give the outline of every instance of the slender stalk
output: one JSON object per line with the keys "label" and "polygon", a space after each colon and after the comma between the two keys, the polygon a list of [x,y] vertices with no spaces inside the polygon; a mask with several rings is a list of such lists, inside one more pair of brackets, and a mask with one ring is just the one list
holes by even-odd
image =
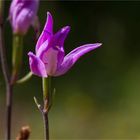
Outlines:
{"label": "slender stalk", "polygon": [[6,109],[7,107],[6,114],[6,140],[10,140],[11,138],[11,127],[12,113],[12,101],[13,89],[13,85],[9,84],[8,85],[7,89],[6,102]]}
{"label": "slender stalk", "polygon": [[4,1],[2,0],[0,2],[0,22],[2,25],[3,21],[3,15],[4,5]]}
{"label": "slender stalk", "polygon": [[47,99],[47,103],[49,100],[48,101],[49,92],[48,94],[49,90],[49,79],[47,78],[42,78],[42,85],[43,93],[43,97],[44,103]]}
{"label": "slender stalk", "polygon": [[15,82],[18,84],[21,84],[29,80],[32,76],[33,75],[32,72],[29,72],[29,73],[25,75],[25,76]]}
{"label": "slender stalk", "polygon": [[12,54],[13,52],[12,57],[12,83],[15,83],[18,77],[19,72],[21,67],[22,59],[23,45],[23,35],[15,34],[13,34],[13,49]]}
{"label": "slender stalk", "polygon": [[44,134],[45,140],[49,140],[49,125],[48,116],[48,112],[45,113],[45,112],[42,113],[44,124]]}
{"label": "slender stalk", "polygon": [[4,33],[3,29],[4,31],[3,26],[4,28],[3,23],[3,16],[4,2],[5,1],[1,0],[0,3],[0,54],[1,60],[2,70],[4,75],[5,81],[7,84],[9,83],[10,79],[8,68],[7,63],[6,54],[4,44]]}
{"label": "slender stalk", "polygon": [[47,78],[42,78],[42,84],[43,92],[44,106],[42,113],[44,124],[44,128],[45,140],[49,140],[49,124],[48,117],[49,105],[51,91],[50,93],[51,86],[50,83],[51,85],[51,80],[50,79],[52,78],[49,77]]}
{"label": "slender stalk", "polygon": [[1,64],[3,73],[5,81],[6,87],[6,128],[5,133],[6,131],[6,140],[9,140],[11,137],[11,109],[12,109],[11,105],[12,89],[12,85],[10,84],[10,80],[8,68],[7,63],[5,50],[3,40],[3,26],[0,25],[0,48]]}
{"label": "slender stalk", "polygon": [[37,106],[42,115],[43,119],[44,129],[44,134],[45,140],[49,140],[49,122],[48,115],[50,108],[52,104],[52,103],[51,99],[52,100],[51,85],[51,77],[47,77],[49,78],[42,78],[42,82],[43,94],[43,99],[44,103],[43,107],[40,105],[35,97],[34,98],[35,103]]}
{"label": "slender stalk", "polygon": [[[22,41],[22,37],[20,36],[14,35],[13,42],[13,62],[12,75],[9,75],[8,72],[8,68],[6,58],[6,56],[2,56],[5,60],[4,64],[1,65],[4,65],[5,63],[5,70],[3,71],[7,71],[4,73],[7,73],[7,79],[8,77],[7,81],[5,78],[6,84],[6,88],[7,92],[6,97],[6,140],[10,140],[11,138],[11,128],[12,112],[12,103],[13,97],[12,99],[13,95],[13,87],[17,79],[17,76],[20,68],[22,57],[22,47],[19,46],[21,46],[23,42]],[[5,54],[4,52],[1,54]],[[6,79],[6,74],[5,77]]]}
{"label": "slender stalk", "polygon": [[4,46],[4,33],[3,29],[4,31],[3,27],[4,29],[3,24],[3,17],[4,1],[2,0],[0,0],[0,54],[2,69],[5,81],[6,87],[6,131],[5,129],[6,134],[6,138],[4,139],[9,140],[11,139],[11,117],[12,113],[11,115],[12,109],[12,89],[13,87],[10,82],[10,77],[8,69],[7,59],[6,58],[6,54]]}

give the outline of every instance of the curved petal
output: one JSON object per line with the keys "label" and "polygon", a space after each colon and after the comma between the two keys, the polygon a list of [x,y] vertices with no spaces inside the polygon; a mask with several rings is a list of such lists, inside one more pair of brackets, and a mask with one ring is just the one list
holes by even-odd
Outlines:
{"label": "curved petal", "polygon": [[41,58],[43,54],[43,53],[47,51],[49,47],[49,39],[48,39],[42,43],[40,47],[36,53],[36,56],[40,58],[41,60]]}
{"label": "curved petal", "polygon": [[16,30],[15,32],[17,32],[26,33],[29,27],[34,20],[35,18],[35,13],[33,11],[26,9],[22,9],[22,12],[19,12],[21,13],[17,16],[16,21],[16,25],[14,25]]}
{"label": "curved petal", "polygon": [[89,52],[101,46],[103,44],[99,43],[94,43],[96,44],[87,44],[79,47],[70,52],[69,54],[65,56],[63,61],[61,65],[57,70],[54,76],[57,76],[65,74],[75,63],[80,57]]}
{"label": "curved petal", "polygon": [[28,53],[29,57],[29,60],[30,68],[33,74],[34,74],[41,77],[47,77],[47,74],[45,66],[43,62],[31,52]]}
{"label": "curved petal", "polygon": [[49,37],[53,35],[53,20],[52,16],[48,11],[47,14],[47,18],[46,23],[42,32],[37,42],[36,47],[36,52],[37,52],[39,48],[40,48],[44,41],[46,41]]}
{"label": "curved petal", "polygon": [[22,3],[18,3],[18,0],[14,1],[12,1],[10,9],[9,19],[11,24],[14,31],[15,33],[18,27],[16,20],[16,19],[20,12],[22,7],[23,7],[23,4]]}
{"label": "curved petal", "polygon": [[65,40],[70,30],[70,26],[66,26],[62,28],[53,36],[52,43],[54,44],[51,46],[56,47],[56,50],[59,46],[59,48],[63,47],[64,43]]}
{"label": "curved petal", "polygon": [[64,56],[65,55],[63,47],[64,41],[70,29],[70,28],[71,27],[67,26],[65,27],[64,27],[60,30],[54,35],[46,40],[41,46],[38,50],[37,53],[37,57],[39,57],[47,67],[47,74],[52,76],[56,71],[62,62],[63,62]]}

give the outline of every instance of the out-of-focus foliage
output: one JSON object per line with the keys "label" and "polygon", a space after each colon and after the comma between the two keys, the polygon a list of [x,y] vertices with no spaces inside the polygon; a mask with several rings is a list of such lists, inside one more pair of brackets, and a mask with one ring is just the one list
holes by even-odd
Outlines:
{"label": "out-of-focus foliage", "polygon": [[[140,78],[140,45],[139,41],[140,23],[140,2],[75,2],[41,1],[39,12],[39,17],[42,29],[46,19],[46,12],[50,11],[54,18],[55,31],[66,25],[71,25],[71,31],[66,41],[65,45],[66,53],[76,47],[86,43],[102,42],[103,43],[102,47],[86,55],[64,76],[53,78],[53,85],[56,89],[55,101],[49,115],[50,123],[50,137],[56,139],[109,139],[140,139]],[[33,101],[33,96],[36,96],[41,102],[42,98],[41,83],[41,79],[34,76],[31,80],[24,84],[15,87],[13,113],[13,139],[17,135],[18,131],[22,125],[30,125],[32,130],[31,139],[43,139],[43,129],[42,118]],[[23,65],[22,72],[22,76],[29,71],[27,54],[28,50],[34,50],[35,44],[35,36],[31,28],[26,37],[25,36]],[[4,106],[5,102],[4,83],[1,71],[0,74],[0,139],[3,139],[4,118],[5,109]],[[8,57],[9,64],[10,66],[12,33],[9,23],[5,20],[5,33],[6,41],[5,41]],[[9,4],[11,2],[6,1],[5,18],[8,14]]]}

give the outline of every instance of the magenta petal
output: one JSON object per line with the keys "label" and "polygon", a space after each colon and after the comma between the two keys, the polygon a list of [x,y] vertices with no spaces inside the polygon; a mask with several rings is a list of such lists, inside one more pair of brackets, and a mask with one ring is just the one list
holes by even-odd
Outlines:
{"label": "magenta petal", "polygon": [[12,0],[12,2],[10,8],[9,18],[14,32],[17,33],[25,34],[27,31],[29,27],[34,21],[38,8],[39,4],[39,0]]}
{"label": "magenta petal", "polygon": [[45,41],[51,36],[53,35],[53,19],[50,13],[48,11],[47,14],[47,18],[46,23],[42,32],[37,42],[36,47],[36,53],[40,47],[44,42]]}
{"label": "magenta petal", "polygon": [[75,63],[80,57],[89,52],[101,46],[103,44],[99,43],[94,43],[96,44],[87,44],[79,47],[75,49],[65,56],[63,61],[61,65],[57,70],[54,76],[57,76],[65,74]]}
{"label": "magenta petal", "polygon": [[61,62],[62,63],[64,56],[64,50],[62,49],[55,49],[52,47],[48,47],[48,43],[46,40],[38,50],[37,54],[36,54],[39,59],[40,57],[40,59],[44,64],[47,68],[47,74],[49,75],[53,75],[56,71],[57,67],[60,66]]}
{"label": "magenta petal", "polygon": [[61,48],[62,47],[63,47],[64,42],[70,30],[70,27],[68,26],[66,26],[62,28],[54,35],[53,39],[53,43],[54,41],[53,46],[57,47],[55,46],[57,46]]}
{"label": "magenta petal", "polygon": [[70,29],[70,28],[71,27],[68,26],[64,27],[60,30],[54,35],[48,39],[42,44],[41,45],[39,49],[38,49],[36,54],[42,61],[47,67],[47,72],[49,75],[53,75],[60,66],[63,61],[64,57],[64,51],[63,47],[64,41]]}
{"label": "magenta petal", "polygon": [[47,77],[47,74],[44,63],[37,57],[31,52],[28,53],[29,57],[29,60],[30,68],[33,74],[37,75],[41,77]]}
{"label": "magenta petal", "polygon": [[49,46],[48,47],[49,43],[49,40],[47,40],[43,42],[40,47],[36,53],[36,56],[40,58],[41,60],[42,55],[47,51]]}
{"label": "magenta petal", "polygon": [[25,9],[22,10],[22,11],[18,16],[16,20],[16,23],[15,28],[18,30],[14,32],[17,32],[26,33],[33,20],[35,19],[35,16],[33,12],[31,11],[29,11]]}

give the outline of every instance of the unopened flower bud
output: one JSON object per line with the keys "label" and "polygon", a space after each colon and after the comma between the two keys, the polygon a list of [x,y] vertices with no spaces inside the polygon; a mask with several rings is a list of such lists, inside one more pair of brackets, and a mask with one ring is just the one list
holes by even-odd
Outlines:
{"label": "unopened flower bud", "polygon": [[17,34],[21,34],[23,35],[27,32],[29,27],[30,27],[30,25],[34,23],[36,16],[39,4],[39,0],[12,0],[11,6],[10,7],[9,18],[11,25],[13,29],[13,32]]}

